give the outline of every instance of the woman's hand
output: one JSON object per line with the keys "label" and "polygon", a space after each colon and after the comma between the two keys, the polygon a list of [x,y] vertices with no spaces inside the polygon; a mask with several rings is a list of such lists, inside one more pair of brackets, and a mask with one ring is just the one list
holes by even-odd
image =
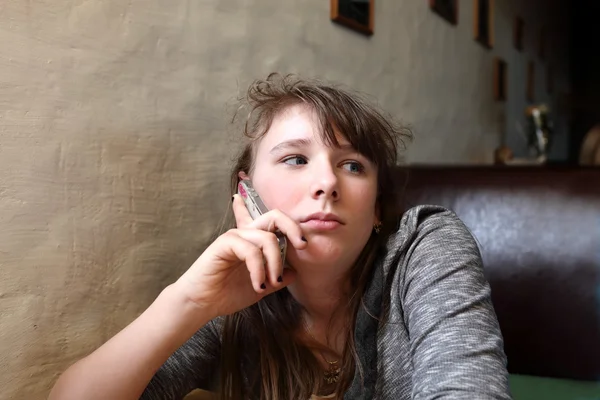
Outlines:
{"label": "woman's hand", "polygon": [[280,211],[272,210],[253,221],[242,199],[238,194],[233,197],[233,207],[237,228],[230,230],[218,237],[180,278],[173,286],[189,300],[200,307],[213,318],[219,316],[231,314],[255,303],[265,296],[283,288],[292,282],[296,273],[287,267],[284,271],[277,239],[273,231],[279,230],[288,238],[288,244],[298,249],[307,247],[299,224]]}

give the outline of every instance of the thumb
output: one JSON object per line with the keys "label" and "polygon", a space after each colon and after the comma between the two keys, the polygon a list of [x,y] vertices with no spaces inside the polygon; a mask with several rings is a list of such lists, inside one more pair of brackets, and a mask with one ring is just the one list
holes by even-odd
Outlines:
{"label": "thumb", "polygon": [[235,194],[233,197],[232,207],[236,222],[236,225],[238,229],[244,228],[250,225],[253,221],[253,220],[242,198],[239,194]]}

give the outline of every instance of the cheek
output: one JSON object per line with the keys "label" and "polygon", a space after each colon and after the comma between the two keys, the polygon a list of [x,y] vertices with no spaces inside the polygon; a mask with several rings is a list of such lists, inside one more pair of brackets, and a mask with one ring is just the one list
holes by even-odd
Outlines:
{"label": "cheek", "polygon": [[366,183],[367,182],[359,188],[353,193],[353,197],[357,200],[354,203],[364,211],[369,210],[373,211],[376,203],[377,193],[377,186],[370,182]]}
{"label": "cheek", "polygon": [[296,183],[289,179],[281,179],[271,176],[270,177],[253,182],[256,190],[268,209],[278,209],[286,213],[291,209],[301,200],[301,195],[302,191]]}
{"label": "cheek", "polygon": [[365,234],[370,235],[376,215],[376,198],[377,196],[376,189],[370,185],[363,187],[361,191],[356,193],[353,202],[353,214],[356,215],[356,221],[360,227],[361,231],[364,227]]}

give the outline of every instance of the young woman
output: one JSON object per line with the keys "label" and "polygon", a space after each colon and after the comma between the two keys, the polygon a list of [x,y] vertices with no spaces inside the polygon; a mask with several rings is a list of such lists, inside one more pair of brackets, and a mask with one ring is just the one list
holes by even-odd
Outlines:
{"label": "young woman", "polygon": [[[195,388],[209,389],[224,399],[308,399],[312,397],[355,399],[510,399],[503,343],[476,243],[463,223],[453,213],[438,206],[422,205],[400,213],[398,196],[402,193],[394,173],[399,149],[411,135],[358,94],[328,83],[287,76],[272,75],[251,85],[247,98],[248,115],[244,133],[249,140],[232,172],[231,190],[234,195],[239,180],[249,179],[270,211],[253,221],[238,194],[231,199],[236,226],[222,233],[179,280],[167,287],[141,316],[88,357],[71,366],[56,383],[50,399],[180,399]],[[280,230],[288,239],[287,259],[282,263],[275,232]]]}

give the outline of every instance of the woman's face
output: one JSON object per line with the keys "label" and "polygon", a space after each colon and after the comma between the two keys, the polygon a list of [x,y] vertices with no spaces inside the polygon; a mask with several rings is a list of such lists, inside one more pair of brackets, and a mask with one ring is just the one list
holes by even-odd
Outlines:
{"label": "woman's face", "polygon": [[323,142],[317,117],[308,106],[298,105],[290,107],[273,119],[272,125],[257,147],[254,170],[251,177],[254,187],[269,209],[279,209],[299,223],[308,242],[307,249],[299,251],[288,246],[288,262],[296,269],[302,265],[328,265],[341,271],[346,269],[355,261],[370,237],[374,223],[378,222],[376,208],[377,186],[377,167],[353,148],[341,133],[335,132],[341,148],[328,146]]}

